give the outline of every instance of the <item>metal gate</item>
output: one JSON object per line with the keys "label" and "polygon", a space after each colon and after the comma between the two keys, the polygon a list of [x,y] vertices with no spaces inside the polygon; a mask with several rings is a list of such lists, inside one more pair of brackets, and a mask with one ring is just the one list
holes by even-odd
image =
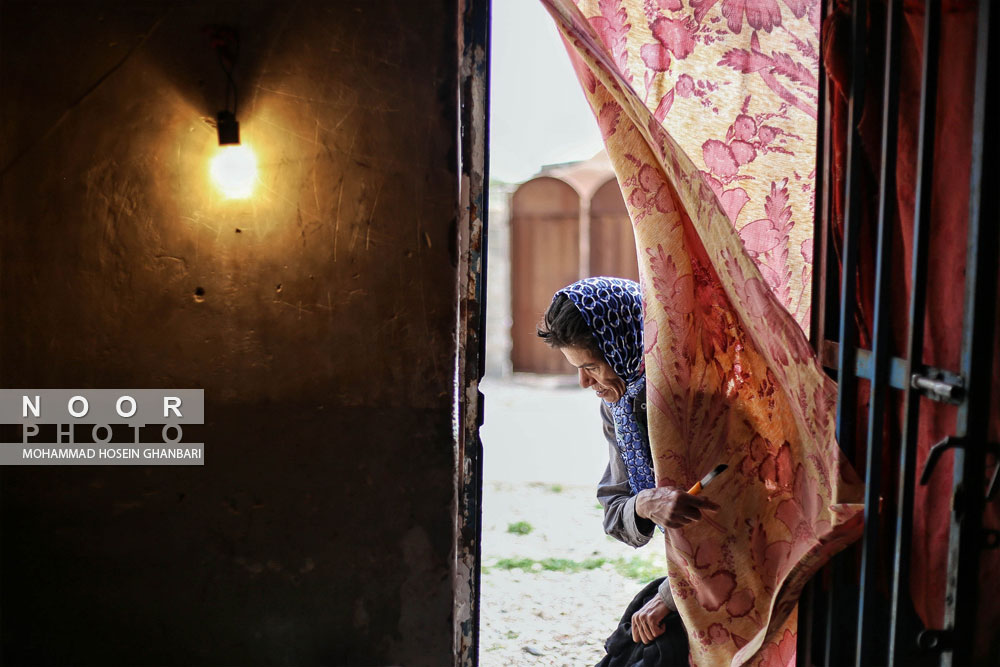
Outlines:
{"label": "metal gate", "polygon": [[[990,484],[983,483],[989,457],[998,454],[988,439],[991,387],[996,340],[998,230],[997,171],[998,122],[998,7],[988,0],[980,0],[976,27],[971,160],[968,191],[961,194],[968,202],[963,315],[955,334],[962,336],[959,368],[932,368],[923,359],[931,227],[931,189],[935,171],[956,166],[933,160],[939,103],[942,9],[940,0],[926,0],[923,25],[910,276],[892,263],[897,209],[897,170],[903,1],[850,1],[850,42],[842,190],[833,177],[834,145],[830,80],[821,72],[817,181],[816,256],[810,336],[822,361],[839,383],[837,429],[839,443],[866,482],[864,536],[859,546],[840,555],[808,586],[800,603],[798,665],[973,664],[981,550],[997,548],[998,533],[983,526],[983,509],[998,488],[996,471]],[[913,612],[910,596],[911,550],[921,397],[956,405],[955,432],[932,448],[923,465],[921,483],[930,478],[942,457],[954,457],[948,541],[939,547],[947,550],[942,627],[924,627]],[[880,155],[873,193],[867,192],[861,117],[866,95],[881,94]],[[859,276],[870,270],[858,258],[870,251],[874,269],[869,320],[859,330]],[[902,355],[891,348],[892,307],[899,309],[904,298],[908,315]],[[833,198],[842,196],[842,234],[832,212]],[[835,3],[825,0],[824,16],[831,21]],[[859,392],[868,394],[867,408],[859,402]],[[885,55],[881,62],[868,57],[875,51]],[[909,280],[908,294],[897,288]],[[873,249],[864,245],[865,238],[875,241]]]}

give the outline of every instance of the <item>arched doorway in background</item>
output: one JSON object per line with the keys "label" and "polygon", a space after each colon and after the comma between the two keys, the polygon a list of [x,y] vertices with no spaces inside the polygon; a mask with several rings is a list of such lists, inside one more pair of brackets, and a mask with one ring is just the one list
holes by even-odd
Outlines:
{"label": "arched doorway in background", "polygon": [[523,183],[513,194],[511,204],[511,234],[512,364],[514,372],[569,373],[575,371],[561,355],[549,349],[537,338],[536,327],[556,290],[578,279],[580,268],[580,196],[574,188],[561,180],[543,176]]}
{"label": "arched doorway in background", "polygon": [[590,207],[590,258],[589,269],[590,275],[616,276],[638,281],[638,269],[636,248],[632,226],[617,180],[612,178],[599,187],[592,197]]}

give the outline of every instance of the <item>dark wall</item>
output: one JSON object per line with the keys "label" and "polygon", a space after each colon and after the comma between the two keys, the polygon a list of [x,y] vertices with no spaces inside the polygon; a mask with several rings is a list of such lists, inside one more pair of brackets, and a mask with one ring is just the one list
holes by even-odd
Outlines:
{"label": "dark wall", "polygon": [[[0,387],[192,387],[206,390],[205,467],[10,467],[0,470],[0,623],[3,664],[447,664],[451,661],[454,456],[451,414],[454,391],[457,13],[453,3],[284,1],[124,2],[101,1],[19,2],[0,1]],[[208,182],[208,162],[218,143],[208,122],[223,104],[224,78],[202,27],[224,23],[239,28],[239,116],[244,141],[257,151],[261,183],[247,200],[224,200]]]}

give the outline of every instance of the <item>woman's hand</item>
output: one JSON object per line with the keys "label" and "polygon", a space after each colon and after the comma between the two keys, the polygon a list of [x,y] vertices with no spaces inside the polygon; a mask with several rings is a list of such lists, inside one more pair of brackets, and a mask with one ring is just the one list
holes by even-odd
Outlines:
{"label": "woman's hand", "polygon": [[641,641],[644,644],[648,644],[665,631],[663,621],[670,612],[660,595],[656,594],[638,611],[633,614],[631,621],[632,640],[637,643]]}
{"label": "woman's hand", "polygon": [[708,510],[716,511],[720,508],[717,504],[702,496],[695,496],[675,487],[658,487],[641,491],[636,497],[635,508],[636,514],[666,528],[681,528],[702,518],[702,510]]}

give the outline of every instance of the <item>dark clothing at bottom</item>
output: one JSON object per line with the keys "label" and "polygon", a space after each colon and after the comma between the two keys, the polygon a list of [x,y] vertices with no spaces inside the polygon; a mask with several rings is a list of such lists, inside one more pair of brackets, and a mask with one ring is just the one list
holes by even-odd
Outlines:
{"label": "dark clothing at bottom", "polygon": [[665,631],[649,644],[637,643],[633,641],[631,631],[631,621],[633,614],[640,610],[657,593],[665,578],[660,578],[649,583],[639,592],[627,607],[616,630],[604,643],[607,654],[596,667],[687,667],[689,663],[688,656],[689,651],[687,635],[678,612],[671,612],[664,619]]}

